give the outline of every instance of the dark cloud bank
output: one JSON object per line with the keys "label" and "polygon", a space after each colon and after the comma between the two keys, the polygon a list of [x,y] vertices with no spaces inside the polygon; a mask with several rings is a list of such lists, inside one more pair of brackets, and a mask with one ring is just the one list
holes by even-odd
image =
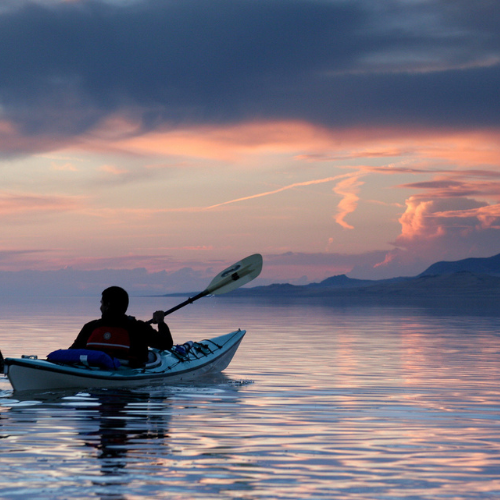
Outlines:
{"label": "dark cloud bank", "polygon": [[6,3],[0,13],[0,113],[26,136],[47,135],[69,137],[87,131],[112,113],[123,113],[140,123],[140,130],[176,125],[232,123],[256,119],[298,119],[328,126],[496,127],[500,119],[500,64],[494,63],[500,52],[500,3],[488,1],[395,2],[304,0],[149,0],[121,3],[93,1],[39,3],[21,1]]}

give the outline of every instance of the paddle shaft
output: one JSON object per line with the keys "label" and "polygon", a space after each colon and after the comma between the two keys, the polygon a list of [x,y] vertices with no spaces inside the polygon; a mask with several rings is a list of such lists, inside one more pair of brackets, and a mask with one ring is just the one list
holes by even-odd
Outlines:
{"label": "paddle shaft", "polygon": [[[192,304],[194,301],[211,294],[223,294],[236,289],[254,279],[259,275],[262,268],[262,256],[259,254],[255,254],[246,258],[221,272],[216,276],[205,290],[170,309],[164,312],[165,317],[166,316],[189,304]],[[151,320],[146,323],[150,324],[154,321]]]}
{"label": "paddle shaft", "polygon": [[189,298],[185,301],[170,309],[164,312],[165,317],[166,316],[189,304],[192,304],[194,301],[199,299],[205,296],[209,295],[210,291],[206,290],[202,292],[201,292],[195,296]]}
{"label": "paddle shaft", "polygon": [[[232,281],[236,281],[239,277],[237,273],[233,273],[230,277],[225,279],[224,282],[218,283],[216,286],[210,287],[202,292],[193,297],[189,298],[185,301],[164,312],[165,317],[166,316],[176,311],[189,304],[191,304],[195,301],[201,298],[213,293],[223,286],[227,284]],[[152,323],[151,319],[148,323]]]}

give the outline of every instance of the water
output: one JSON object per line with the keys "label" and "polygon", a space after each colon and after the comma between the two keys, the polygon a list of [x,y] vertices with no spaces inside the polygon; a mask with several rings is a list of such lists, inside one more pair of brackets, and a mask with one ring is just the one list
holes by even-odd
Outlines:
{"label": "water", "polygon": [[[203,299],[168,318],[176,341],[199,340],[241,327],[249,330],[233,361],[223,376],[188,386],[158,387],[129,391],[77,391],[14,395],[6,379],[0,379],[0,498],[75,499],[138,499],[143,498],[200,499],[462,499],[493,498],[500,495],[500,314],[411,308],[330,307],[250,303],[220,299]],[[4,355],[44,354],[70,344],[82,325],[98,312],[98,299],[68,299],[58,303],[0,304],[0,344]],[[178,300],[134,299],[131,313],[148,320],[153,310],[170,307]]]}

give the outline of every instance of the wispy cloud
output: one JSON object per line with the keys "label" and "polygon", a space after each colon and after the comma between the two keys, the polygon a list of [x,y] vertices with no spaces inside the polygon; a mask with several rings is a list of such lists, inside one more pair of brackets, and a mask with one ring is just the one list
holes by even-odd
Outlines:
{"label": "wispy cloud", "polygon": [[315,153],[298,155],[294,158],[297,160],[302,160],[310,162],[320,162],[343,161],[364,158],[362,159],[373,158],[383,158],[403,156],[408,156],[413,154],[416,152],[410,149],[406,150],[401,149],[381,150],[374,150],[366,149],[361,151],[354,151],[348,154],[340,155],[334,155],[326,153]]}
{"label": "wispy cloud", "polygon": [[294,183],[277,189],[243,197],[231,200],[226,201],[210,206],[204,208],[204,210],[208,210],[235,203],[246,201],[276,194],[295,188],[331,182],[333,182],[346,177],[351,176],[351,174],[342,174],[336,176],[313,180]]}
{"label": "wispy cloud", "polygon": [[468,208],[461,210],[450,210],[433,213],[435,217],[457,219],[478,219],[482,229],[500,229],[500,204],[496,204],[494,205],[488,205],[472,208]]}
{"label": "wispy cloud", "polygon": [[363,184],[359,179],[362,174],[358,173],[348,177],[344,180],[338,183],[332,190],[337,194],[343,197],[342,198],[338,205],[338,212],[334,217],[336,222],[343,227],[347,229],[354,229],[354,227],[346,222],[345,221],[345,217],[356,210],[359,198],[357,195],[359,191],[359,187]]}
{"label": "wispy cloud", "polygon": [[362,184],[359,179],[363,174],[358,172],[354,174],[350,173],[319,179],[294,183],[274,190],[222,202],[205,208],[204,210],[209,210],[231,204],[255,199],[280,193],[290,189],[338,181],[343,179],[334,186],[333,191],[342,197],[341,201],[338,204],[338,213],[333,217],[338,224],[347,229],[353,229],[353,226],[345,222],[345,217],[356,209],[359,198],[357,195],[359,188]]}
{"label": "wispy cloud", "polygon": [[30,213],[35,215],[40,213],[66,211],[73,211],[83,207],[82,199],[78,197],[61,196],[26,194],[20,194],[0,192],[0,215],[9,216]]}
{"label": "wispy cloud", "polygon": [[51,169],[57,171],[65,171],[76,172],[79,170],[78,169],[74,164],[70,162],[60,163],[55,162],[51,162]]}
{"label": "wispy cloud", "polygon": [[478,181],[471,178],[474,174],[469,172],[469,179],[464,179],[465,175],[461,172],[454,172],[444,177],[440,176],[434,180],[411,183],[398,186],[403,188],[423,190],[423,194],[414,195],[415,198],[427,198],[431,196],[438,198],[449,198],[471,196],[486,197],[500,199],[500,180],[497,175],[492,176],[491,180],[482,180]]}

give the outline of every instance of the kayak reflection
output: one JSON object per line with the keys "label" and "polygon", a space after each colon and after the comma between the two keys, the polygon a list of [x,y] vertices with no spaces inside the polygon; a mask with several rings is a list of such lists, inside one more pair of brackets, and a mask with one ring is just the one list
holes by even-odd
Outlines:
{"label": "kayak reflection", "polygon": [[[233,380],[223,374],[217,374],[202,384],[142,388],[133,390],[100,389],[93,391],[69,391],[45,393],[0,393],[0,481],[0,494],[23,491],[27,497],[50,498],[97,498],[118,500],[129,498],[132,493],[138,497],[156,498],[159,491],[175,489],[189,476],[203,478],[205,467],[193,467],[193,462],[204,464],[214,456],[226,457],[227,447],[216,442],[199,430],[204,428],[204,423],[211,421],[226,425],[226,408],[239,408],[240,388],[251,381]],[[197,485],[204,490],[207,486],[202,482]],[[36,496],[43,489],[45,496]]]}
{"label": "kayak reflection", "polygon": [[[97,450],[97,458],[103,460],[101,467],[104,475],[113,474],[119,469],[127,466],[127,460],[121,461],[115,459],[126,458],[129,453],[136,454],[139,447],[148,448],[147,440],[155,440],[155,445],[165,448],[168,437],[168,426],[170,418],[170,403],[167,398],[159,399],[152,399],[142,394],[126,394],[114,391],[106,394],[90,394],[99,403],[97,410],[98,414],[90,415],[84,410],[80,409],[87,423],[96,425],[85,425],[83,430],[78,432],[77,437],[83,441],[87,447]],[[79,412],[79,406],[74,408]]]}

